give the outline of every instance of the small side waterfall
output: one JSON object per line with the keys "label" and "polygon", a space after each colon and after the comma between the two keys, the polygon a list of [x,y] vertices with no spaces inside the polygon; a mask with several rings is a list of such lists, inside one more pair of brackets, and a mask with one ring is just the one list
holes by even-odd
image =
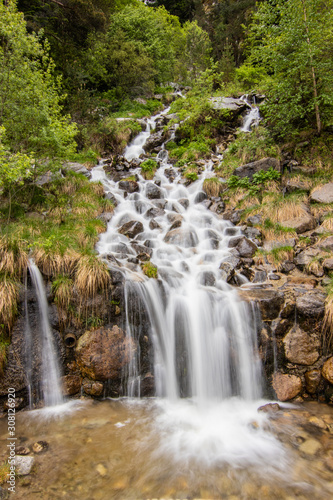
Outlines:
{"label": "small side waterfall", "polygon": [[245,116],[243,125],[240,130],[243,132],[250,132],[253,126],[257,126],[260,120],[260,117],[259,108],[256,104],[256,101],[254,96],[253,98],[254,102],[255,103],[251,104],[248,99],[247,95],[241,98],[249,107],[250,109],[246,116]]}
{"label": "small side waterfall", "polygon": [[36,292],[38,303],[40,319],[41,353],[42,360],[41,379],[42,398],[46,406],[54,406],[62,404],[64,400],[62,393],[62,388],[60,382],[60,370],[58,361],[58,357],[49,320],[47,298],[42,276],[38,268],[31,258],[29,261],[29,271]]}

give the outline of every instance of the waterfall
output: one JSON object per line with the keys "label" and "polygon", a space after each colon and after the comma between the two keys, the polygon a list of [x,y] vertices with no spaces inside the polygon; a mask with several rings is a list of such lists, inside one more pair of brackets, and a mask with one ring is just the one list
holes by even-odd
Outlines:
{"label": "waterfall", "polygon": [[[137,302],[147,315],[154,352],[154,373],[156,394],[174,401],[187,396],[201,402],[226,399],[236,395],[244,400],[254,400],[261,395],[261,373],[256,341],[256,317],[249,306],[240,300],[235,289],[228,285],[221,276],[220,264],[230,256],[229,239],[242,233],[239,229],[206,208],[202,202],[202,186],[211,165],[207,162],[207,167],[198,180],[187,187],[181,183],[180,174],[174,169],[174,182],[169,180],[168,173],[173,166],[168,159],[167,151],[163,147],[157,158],[159,165],[153,182],[144,180],[140,168],[132,169],[138,178],[138,192],[124,194],[117,183],[107,178],[102,164],[92,170],[92,179],[102,181],[107,191],[112,191],[116,198],[118,205],[105,233],[101,235],[97,250],[102,257],[111,254],[116,258],[125,276],[126,331],[138,346],[140,320],[133,320],[133,304]],[[131,396],[140,394],[140,348],[130,365],[127,376],[127,394]],[[135,259],[137,253],[133,248],[138,246],[151,254],[151,263],[158,268],[158,279],[147,279]],[[128,160],[141,154],[143,144],[149,135],[146,129],[126,149],[125,155]],[[119,228],[130,220],[142,223],[143,230],[131,240],[119,232]]]}
{"label": "waterfall", "polygon": [[[29,259],[29,271],[36,293],[38,303],[40,320],[41,354],[42,360],[41,379],[42,393],[42,397],[46,406],[54,406],[62,404],[64,401],[60,379],[60,371],[57,352],[49,320],[48,311],[48,305],[47,298],[42,276],[38,268],[35,264],[32,259]],[[30,339],[30,346],[32,344]]]}
{"label": "waterfall", "polygon": [[24,303],[25,325],[24,331],[25,349],[25,361],[27,384],[28,391],[29,409],[32,409],[33,405],[33,382],[32,378],[33,362],[33,341],[31,327],[29,319],[28,308],[28,298],[27,273],[25,273],[24,282],[25,294]]}
{"label": "waterfall", "polygon": [[243,125],[240,130],[243,132],[251,132],[252,126],[257,126],[260,120],[260,117],[259,108],[256,104],[255,96],[254,99],[253,97],[254,103],[252,104],[250,103],[247,95],[241,97],[241,101],[242,100],[248,105],[250,109],[246,116],[245,116]]}

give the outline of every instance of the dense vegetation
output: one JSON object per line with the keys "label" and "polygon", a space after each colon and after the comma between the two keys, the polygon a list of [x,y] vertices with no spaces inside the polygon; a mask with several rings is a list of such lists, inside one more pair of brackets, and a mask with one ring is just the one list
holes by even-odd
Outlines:
{"label": "dense vegetation", "polygon": [[[0,322],[2,330],[8,332],[15,314],[18,289],[28,252],[32,252],[54,282],[54,290],[61,305],[60,290],[71,290],[80,270],[97,265],[94,259],[94,243],[104,225],[94,217],[112,208],[101,196],[101,188],[67,172],[62,180],[57,174],[65,160],[84,162],[91,166],[101,154],[120,154],[127,142],[142,129],[138,119],[155,113],[171,100],[175,84],[187,90],[186,99],[179,99],[172,103],[173,122],[179,122],[175,140],[168,143],[169,154],[189,182],[195,181],[200,171],[198,160],[207,158],[230,132],[230,115],[214,110],[208,99],[213,95],[238,97],[245,93],[265,94],[266,98],[261,107],[263,122],[252,134],[239,134],[234,142],[227,140],[224,162],[216,167],[216,176],[203,187],[210,194],[220,195],[220,177],[228,177],[239,164],[269,156],[279,157],[289,150],[297,160],[301,157],[304,164],[320,165],[319,173],[313,183],[331,178],[332,150],[333,71],[331,60],[333,49],[333,0],[269,0],[256,3],[252,0],[199,1],[195,0],[142,2],[135,0],[8,0],[0,2],[0,211],[1,225],[0,250],[3,260],[0,270],[0,305],[5,296],[13,298],[3,310]],[[267,178],[242,186],[229,184],[234,193],[242,191],[253,197],[259,193],[260,205],[272,195],[267,186],[272,179]],[[140,165],[146,179],[153,178],[157,165],[152,158]],[[40,185],[37,181],[46,171],[53,181]],[[57,265],[61,260],[71,263],[66,271]],[[272,216],[275,232],[279,232],[279,218]],[[154,276],[155,270],[146,266],[144,273]]]}

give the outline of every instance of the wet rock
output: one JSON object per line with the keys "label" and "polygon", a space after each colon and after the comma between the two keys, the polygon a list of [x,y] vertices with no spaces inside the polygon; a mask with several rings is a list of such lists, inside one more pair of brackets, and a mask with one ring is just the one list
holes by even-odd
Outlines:
{"label": "wet rock", "polygon": [[180,218],[179,220],[175,220],[171,226],[170,225],[169,231],[173,231],[171,230],[176,229],[180,227],[181,227],[182,223],[182,221]]}
{"label": "wet rock", "polygon": [[257,409],[258,412],[269,413],[275,413],[281,410],[281,408],[279,404],[277,403],[269,403],[262,406]]}
{"label": "wet rock", "polygon": [[110,192],[106,192],[105,194],[105,198],[112,202],[113,206],[116,207],[117,207],[118,204],[116,199],[114,195]]}
{"label": "wet rock", "polygon": [[168,232],[164,238],[164,242],[174,244],[187,248],[194,247],[198,244],[198,238],[194,230],[179,228]]}
{"label": "wet rock", "polygon": [[312,194],[311,192],[310,200],[314,202],[321,203],[332,203],[333,201],[333,183],[328,183],[323,186],[313,190]]}
{"label": "wet rock", "polygon": [[18,446],[16,449],[16,454],[18,455],[25,456],[30,454],[31,452],[31,450],[27,447],[22,446]]}
{"label": "wet rock", "polygon": [[296,324],[286,335],[283,340],[285,354],[287,359],[292,363],[303,365],[312,365],[319,359],[319,353],[320,343],[317,337],[309,335],[305,332]]}
{"label": "wet rock", "polygon": [[239,267],[240,263],[240,257],[238,252],[236,249],[232,249],[229,256],[221,263],[219,268],[221,271],[221,278],[225,280],[227,282],[229,282],[234,275],[235,274],[235,270]]}
{"label": "wet rock", "polygon": [[249,288],[251,287],[239,290],[240,297],[249,302],[253,301],[257,303],[260,308],[261,314],[263,320],[268,320],[276,318],[279,314],[279,313],[284,301],[284,296],[282,292],[275,290],[271,288]]}
{"label": "wet rock", "polygon": [[271,326],[272,334],[276,337],[286,336],[285,335],[286,333],[291,326],[291,320],[286,318],[279,318],[277,319],[272,321]]}
{"label": "wet rock", "polygon": [[296,302],[296,306],[297,312],[305,317],[310,318],[314,318],[318,319],[324,315],[325,307],[325,302],[326,296],[323,292],[317,291],[310,291],[312,292],[305,293],[297,297]]}
{"label": "wet rock", "polygon": [[162,130],[159,131],[151,134],[143,146],[143,148],[146,152],[150,152],[158,148],[169,138],[170,138],[170,131],[165,132],[163,128]]}
{"label": "wet rock", "polygon": [[222,214],[225,210],[225,203],[222,201],[216,201],[218,202],[213,202],[213,204],[209,207],[210,211],[218,215]]}
{"label": "wet rock", "polygon": [[294,229],[297,234],[301,234],[305,232],[309,231],[313,229],[317,226],[317,222],[316,219],[310,214],[306,213],[302,216],[297,218],[286,220],[281,221],[281,225],[289,228]]}
{"label": "wet rock", "polygon": [[39,442],[35,442],[32,447],[33,452],[37,454],[47,451],[49,447],[49,444],[45,441],[37,441]]}
{"label": "wet rock", "polygon": [[136,348],[134,341],[126,337],[125,332],[115,325],[112,329],[102,328],[93,331],[89,331],[82,335],[79,340],[76,349],[78,366],[82,374],[93,380],[103,381],[111,379],[113,380],[121,378],[122,372],[125,366],[129,363],[133,356]]}
{"label": "wet rock", "polygon": [[333,357],[331,357],[325,362],[322,368],[322,374],[325,379],[331,384],[333,384]]}
{"label": "wet rock", "polygon": [[243,165],[239,167],[234,170],[233,174],[241,178],[248,177],[251,181],[253,176],[256,172],[261,170],[268,171],[271,167],[276,170],[280,172],[280,165],[279,161],[275,158],[266,158],[261,160],[256,161]]}
{"label": "wet rock", "polygon": [[273,273],[269,273],[268,275],[268,279],[272,281],[276,281],[282,279],[280,278],[282,277],[277,274]]}
{"label": "wet rock", "polygon": [[103,222],[107,224],[112,218],[113,217],[113,213],[111,212],[103,212],[102,214],[97,217],[97,219],[102,221]]}
{"label": "wet rock", "polygon": [[252,240],[256,240],[259,243],[261,241],[262,235],[261,231],[259,229],[252,227],[246,227],[244,231],[245,236]]}
{"label": "wet rock", "polygon": [[[24,398],[20,397],[16,397],[15,399],[14,406],[15,410],[19,410],[23,408],[25,404],[25,402]],[[11,408],[13,407],[8,405],[8,401],[5,401],[3,407],[4,407],[4,411],[8,411],[9,408]]]}
{"label": "wet rock", "polygon": [[146,195],[148,199],[159,199],[163,198],[163,195],[161,189],[155,184],[151,182],[146,184]]}
{"label": "wet rock", "polygon": [[145,216],[151,218],[161,216],[163,216],[165,213],[164,209],[156,207],[151,207],[145,214]]}
{"label": "wet rock", "polygon": [[180,204],[186,209],[189,207],[189,200],[186,198],[181,198],[183,199],[179,199],[178,202]]}
{"label": "wet rock", "polygon": [[131,239],[135,237],[138,234],[144,231],[144,228],[142,223],[138,221],[129,221],[121,226],[118,230],[119,233],[124,235]]}
{"label": "wet rock", "polygon": [[144,245],[140,245],[139,243],[133,242],[131,246],[135,251],[138,255],[139,254],[143,253],[148,254],[149,257],[151,257],[152,253],[152,249],[151,249]]}
{"label": "wet rock", "polygon": [[151,397],[155,395],[155,384],[154,377],[151,373],[147,373],[141,380],[140,387],[140,396],[143,397]]}
{"label": "wet rock", "polygon": [[79,393],[81,389],[81,382],[82,380],[80,376],[76,375],[67,375],[62,377],[63,394],[66,396],[73,395]]}
{"label": "wet rock", "polygon": [[34,457],[30,456],[17,456],[16,454],[15,459],[16,473],[19,475],[26,476],[24,475],[29,475],[31,471],[35,461]]}
{"label": "wet rock", "polygon": [[322,446],[320,442],[312,438],[304,441],[299,447],[299,451],[307,455],[316,455],[322,448]]}
{"label": "wet rock", "polygon": [[195,197],[194,202],[195,204],[196,202],[196,204],[204,202],[208,198],[206,193],[204,191],[200,191],[200,193],[199,191]]}
{"label": "wet rock", "polygon": [[215,286],[216,282],[216,280],[215,276],[213,272],[205,271],[199,274],[199,283],[204,286]]}
{"label": "wet rock", "polygon": [[257,250],[257,247],[252,241],[245,237],[242,237],[238,244],[236,245],[236,249],[237,249],[241,257],[246,258],[248,258],[253,257]]}
{"label": "wet rock", "polygon": [[102,396],[104,388],[103,383],[96,381],[92,381],[88,379],[84,379],[83,382],[82,387],[85,393],[89,395],[97,397]]}
{"label": "wet rock", "polygon": [[304,378],[305,376],[306,391],[310,394],[315,394],[318,388],[320,381],[321,377],[321,373],[320,370],[318,370],[314,369],[305,373]]}
{"label": "wet rock", "polygon": [[292,399],[297,396],[300,392],[302,388],[302,384],[301,380],[298,376],[287,374],[280,373],[276,373],[273,377],[273,388],[279,401],[287,401]]}
{"label": "wet rock", "polygon": [[121,189],[129,193],[133,193],[139,191],[139,185],[136,181],[130,180],[123,180],[125,181],[120,181],[118,185],[120,189]]}
{"label": "wet rock", "polygon": [[183,220],[183,216],[177,213],[169,213],[167,216],[167,220],[170,222],[174,223],[174,222],[178,221],[182,222]]}
{"label": "wet rock", "polygon": [[157,223],[155,219],[152,219],[149,224],[149,228],[152,230],[157,229],[161,229],[161,226]]}

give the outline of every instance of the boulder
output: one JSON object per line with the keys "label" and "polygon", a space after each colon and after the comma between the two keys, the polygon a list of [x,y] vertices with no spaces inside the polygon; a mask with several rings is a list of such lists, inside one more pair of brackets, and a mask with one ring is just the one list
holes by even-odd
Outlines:
{"label": "boulder", "polygon": [[165,213],[164,209],[157,207],[152,207],[146,211],[145,216],[149,218],[155,218],[153,217],[163,216]]}
{"label": "boulder", "polygon": [[83,174],[85,177],[90,178],[91,174],[91,173],[83,164],[75,162],[68,162],[64,164],[63,167],[66,170],[70,170],[80,174]]}
{"label": "boulder", "polygon": [[322,252],[319,249],[310,247],[301,252],[295,257],[294,261],[296,265],[303,269],[303,267],[307,266],[308,265],[312,262],[314,258],[318,257]]}
{"label": "boulder", "polygon": [[144,231],[143,225],[141,222],[137,221],[129,221],[121,226],[118,230],[119,233],[124,235],[131,239],[135,237],[138,234]]}
{"label": "boulder", "polygon": [[226,110],[231,112],[236,116],[240,114],[248,108],[248,106],[243,100],[231,97],[213,97],[209,99],[209,101],[213,109],[218,111],[222,110]]}
{"label": "boulder", "polygon": [[225,203],[222,201],[216,201],[218,202],[213,202],[213,204],[209,207],[210,211],[218,215],[222,214],[225,210]]}
{"label": "boulder", "polygon": [[79,393],[81,389],[81,382],[82,380],[80,376],[76,375],[67,375],[62,377],[63,394],[66,396],[73,395]]}
{"label": "boulder", "polygon": [[257,288],[253,287],[250,287],[239,290],[239,294],[242,299],[251,302],[256,302],[260,309],[263,320],[270,320],[275,318],[278,316],[282,306],[284,302],[284,294],[281,292],[268,287]]}
{"label": "boulder", "polygon": [[113,215],[113,213],[111,212],[104,212],[96,218],[99,220],[100,220],[106,224],[112,219]]}
{"label": "boulder", "polygon": [[121,378],[124,369],[130,362],[135,352],[136,348],[134,341],[126,336],[125,332],[115,325],[112,329],[102,328],[92,331],[88,331],[81,336],[76,347],[77,361],[78,366],[82,374],[95,381],[116,380]]}
{"label": "boulder", "polygon": [[307,318],[313,318],[318,319],[324,315],[325,307],[325,301],[326,297],[325,293],[315,290],[308,292],[303,294],[297,297],[296,302],[296,309],[299,314]]}
{"label": "boulder", "polygon": [[294,229],[297,234],[301,234],[305,232],[309,231],[315,228],[317,225],[316,219],[310,214],[306,213],[304,213],[304,215],[300,217],[287,220],[281,221],[281,225],[289,228]]}
{"label": "boulder", "polygon": [[163,195],[161,189],[155,184],[151,182],[146,184],[146,195],[148,199],[159,199],[163,198]]}
{"label": "boulder", "polygon": [[333,384],[333,357],[330,357],[324,364],[322,368],[322,374],[325,379],[331,384]]}
{"label": "boulder", "polygon": [[328,251],[333,252],[333,236],[330,236],[319,242],[318,246],[323,249]]}
{"label": "boulder", "polygon": [[191,247],[195,247],[199,242],[198,237],[195,231],[188,229],[178,228],[167,232],[163,240],[167,243],[178,245],[187,248]]}
{"label": "boulder", "polygon": [[157,148],[161,147],[164,142],[170,137],[170,131],[166,132],[162,129],[159,131],[151,134],[143,146],[143,148],[146,152],[150,152]]}
{"label": "boulder", "polygon": [[15,465],[16,469],[15,472],[19,475],[26,476],[24,475],[29,475],[31,471],[35,461],[34,457],[30,456],[20,456],[16,455],[15,458]]}
{"label": "boulder", "polygon": [[235,270],[239,267],[240,263],[240,257],[238,252],[236,249],[232,249],[230,253],[226,259],[221,263],[219,268],[221,271],[221,278],[228,282],[229,282],[234,275],[235,274]]}
{"label": "boulder", "polygon": [[102,396],[104,388],[103,383],[97,381],[93,381],[88,379],[84,379],[83,382],[82,387],[85,393],[89,395],[97,397]]}
{"label": "boulder", "polygon": [[320,343],[317,337],[309,335],[305,332],[296,324],[286,335],[283,340],[285,354],[287,359],[292,363],[303,365],[311,365],[317,361],[319,357],[319,353]]}
{"label": "boulder", "polygon": [[207,200],[208,196],[207,195],[204,191],[200,191],[200,193],[199,191],[195,197],[194,202],[195,203],[201,203],[206,200]]}
{"label": "boulder", "polygon": [[139,191],[139,185],[136,181],[130,180],[123,180],[118,183],[119,188],[129,193],[133,193]]}
{"label": "boulder", "polygon": [[297,396],[300,392],[302,388],[302,384],[301,379],[297,376],[289,374],[277,373],[273,375],[273,388],[276,394],[278,400],[283,401],[287,401],[292,399]]}
{"label": "boulder", "polygon": [[248,258],[253,257],[257,250],[257,246],[252,241],[245,237],[242,237],[238,244],[237,243],[236,248],[238,251],[240,256],[244,258]]}
{"label": "boulder", "polygon": [[243,165],[239,167],[234,170],[233,174],[241,178],[248,177],[251,181],[253,176],[256,172],[261,170],[268,171],[271,167],[276,170],[280,172],[280,165],[279,161],[275,158],[264,158],[264,159],[256,161]]}
{"label": "boulder", "polygon": [[328,183],[321,187],[314,189],[312,193],[311,192],[310,200],[314,202],[321,203],[332,203],[333,201],[333,183]]}
{"label": "boulder", "polygon": [[306,389],[309,394],[313,394],[316,392],[320,382],[321,377],[321,373],[320,370],[315,369],[310,371],[306,372],[304,376],[305,378]]}

